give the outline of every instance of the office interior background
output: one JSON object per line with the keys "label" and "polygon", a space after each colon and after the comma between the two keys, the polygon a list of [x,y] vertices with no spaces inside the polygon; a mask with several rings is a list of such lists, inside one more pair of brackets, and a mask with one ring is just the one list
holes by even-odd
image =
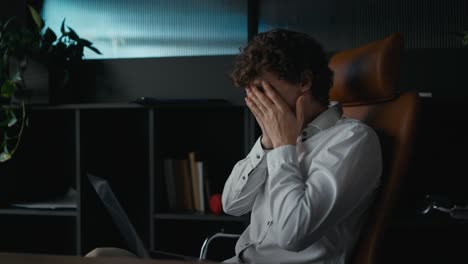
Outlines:
{"label": "office interior background", "polygon": [[[84,176],[78,180],[74,177],[90,167],[109,179],[147,248],[196,256],[205,236],[220,230],[241,232],[247,223],[245,219],[215,218],[211,215],[181,216],[156,213],[165,210],[150,199],[161,200],[157,187],[149,194],[147,176],[159,169],[148,156],[177,155],[199,147],[216,137],[233,137],[233,144],[220,146],[236,149],[232,153],[223,149],[224,158],[214,171],[221,173],[213,180],[215,189],[219,192],[231,166],[247,152],[258,133],[247,113],[223,108],[195,110],[184,106],[167,115],[130,109],[120,106],[143,96],[166,100],[177,99],[224,99],[236,109],[244,107],[244,94],[242,89],[235,88],[229,78],[235,56],[254,34],[276,28],[284,28],[308,33],[319,41],[329,55],[383,38],[397,32],[402,34],[405,44],[398,87],[402,91],[416,91],[420,94],[422,106],[413,158],[382,250],[393,260],[411,256],[414,260],[424,255],[428,260],[442,260],[453,253],[462,261],[463,243],[468,234],[468,221],[453,218],[441,212],[421,213],[426,195],[435,195],[461,205],[468,204],[465,164],[468,142],[464,125],[467,120],[465,101],[468,97],[467,75],[468,51],[458,33],[468,30],[468,2],[463,0],[433,1],[423,0],[405,1],[363,0],[341,1],[222,0],[130,1],[53,0],[15,1],[0,2],[0,19],[14,15],[26,24],[29,18],[27,3],[36,6],[48,26],[58,32],[63,19],[84,38],[90,40],[102,55],[87,51],[80,67],[80,77],[74,79],[73,105],[98,105],[88,111],[75,110],[36,114],[46,120],[49,113],[55,121],[41,121],[50,130],[40,132],[41,137],[26,138],[22,147],[29,150],[34,146],[51,149],[65,155],[47,154],[48,160],[30,161],[35,158],[20,154],[9,163],[0,164],[0,195],[5,209],[0,212],[0,228],[6,235],[0,237],[0,251],[26,252],[81,255],[99,245],[126,247],[115,227],[109,226],[110,217],[103,212],[101,218],[90,218],[91,212],[103,210],[84,187]],[[87,207],[71,213],[45,215],[36,211],[14,213],[7,203],[27,192],[40,193],[41,188],[46,192],[51,180],[83,188],[79,201]],[[194,126],[202,126],[200,142],[194,143],[192,137],[187,135]],[[171,149],[171,145],[165,141],[178,142],[190,147],[159,153],[157,148]],[[46,176],[65,171],[71,175],[67,180]],[[205,152],[210,158],[217,149],[210,145]],[[224,113],[232,119],[217,123]],[[76,120],[80,120],[81,134],[77,135]],[[48,132],[53,143],[38,142],[48,138]],[[26,170],[31,161],[36,171]],[[147,147],[150,143],[158,146],[150,151]],[[159,185],[157,178],[149,184]],[[196,120],[184,123],[187,117]],[[177,230],[183,230],[187,235],[179,234]],[[83,163],[76,163],[77,155]],[[81,148],[77,141],[85,142]],[[114,110],[102,110],[108,106]],[[184,242],[177,241],[182,235]]]}

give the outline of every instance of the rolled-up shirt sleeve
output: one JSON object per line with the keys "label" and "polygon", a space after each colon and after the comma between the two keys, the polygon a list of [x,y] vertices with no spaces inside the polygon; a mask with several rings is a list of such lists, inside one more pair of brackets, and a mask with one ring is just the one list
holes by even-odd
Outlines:
{"label": "rolled-up shirt sleeve", "polygon": [[271,151],[267,157],[268,178],[265,184],[268,184],[270,209],[273,225],[273,232],[281,248],[292,251],[301,251],[322,237],[324,230],[339,223],[340,219],[346,217],[360,201],[372,192],[378,184],[381,171],[381,157],[375,153],[380,153],[380,147],[376,133],[364,126],[355,126],[329,141],[323,151],[301,169],[295,145],[288,145],[277,148]]}
{"label": "rolled-up shirt sleeve", "polygon": [[260,187],[264,185],[267,174],[268,173],[267,169],[266,154],[271,150],[264,150],[261,144],[261,137],[259,137],[247,157],[236,163],[228,179],[225,184],[222,196],[222,203],[224,212],[231,215],[239,216],[251,212],[256,195]]}

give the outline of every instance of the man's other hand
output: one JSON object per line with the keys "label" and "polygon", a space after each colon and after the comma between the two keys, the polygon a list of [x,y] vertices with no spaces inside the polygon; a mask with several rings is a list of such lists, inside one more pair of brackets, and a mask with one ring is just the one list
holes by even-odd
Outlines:
{"label": "man's other hand", "polygon": [[251,110],[254,115],[261,126],[263,132],[267,132],[274,149],[275,148],[285,145],[296,144],[297,137],[302,129],[304,118],[303,96],[298,96],[296,103],[296,114],[293,112],[281,96],[267,82],[263,81],[262,83],[265,93],[261,92],[257,87],[253,86],[247,87],[247,96],[246,101],[247,105]]}

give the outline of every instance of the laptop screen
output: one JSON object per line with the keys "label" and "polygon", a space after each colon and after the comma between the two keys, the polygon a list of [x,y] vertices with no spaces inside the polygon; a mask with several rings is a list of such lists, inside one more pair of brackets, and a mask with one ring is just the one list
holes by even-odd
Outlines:
{"label": "laptop screen", "polygon": [[114,223],[117,227],[124,239],[125,239],[129,249],[131,251],[138,256],[144,258],[150,258],[150,256],[142,241],[136,231],[133,225],[130,221],[127,215],[123,209],[107,181],[99,177],[89,174],[88,173],[88,178],[95,191],[110,215]]}
{"label": "laptop screen", "polygon": [[88,173],[87,176],[97,195],[110,215],[114,223],[124,239],[130,251],[138,256],[142,258],[171,259],[180,259],[188,261],[198,261],[197,257],[183,255],[164,251],[156,250],[149,252],[144,245],[144,244],[135,229],[110,186],[107,180]]}

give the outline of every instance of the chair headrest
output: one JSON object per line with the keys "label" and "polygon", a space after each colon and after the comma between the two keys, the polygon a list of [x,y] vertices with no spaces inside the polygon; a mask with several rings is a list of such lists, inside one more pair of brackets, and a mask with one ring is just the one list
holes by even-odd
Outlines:
{"label": "chair headrest", "polygon": [[336,53],[329,62],[329,67],[334,71],[334,84],[330,91],[330,100],[337,101],[344,105],[353,105],[368,104],[390,100],[396,96],[396,88],[399,76],[400,68],[401,56],[404,46],[402,37],[398,32],[389,37],[355,48]]}

